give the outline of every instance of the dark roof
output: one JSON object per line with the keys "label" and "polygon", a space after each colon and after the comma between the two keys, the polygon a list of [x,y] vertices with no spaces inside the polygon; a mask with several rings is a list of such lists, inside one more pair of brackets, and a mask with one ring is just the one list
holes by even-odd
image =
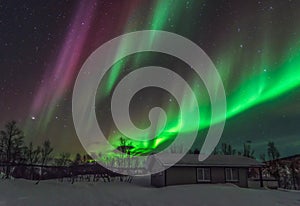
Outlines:
{"label": "dark roof", "polygon": [[300,154],[296,154],[296,155],[289,156],[280,158],[273,160],[269,160],[265,162],[268,162],[277,161],[284,160],[291,161],[296,159],[300,159]]}
{"label": "dark roof", "polygon": [[[177,162],[174,166],[213,166],[220,167],[224,166],[241,167],[259,167],[264,166],[264,163],[258,162],[257,160],[249,158],[243,156],[225,155],[212,155],[203,161],[199,161],[198,158],[199,156],[196,154],[186,154],[181,160]],[[178,157],[176,154],[167,154],[169,155],[164,155],[164,156],[157,159],[162,165],[168,167],[168,166],[172,166],[172,161],[173,163],[177,156]]]}

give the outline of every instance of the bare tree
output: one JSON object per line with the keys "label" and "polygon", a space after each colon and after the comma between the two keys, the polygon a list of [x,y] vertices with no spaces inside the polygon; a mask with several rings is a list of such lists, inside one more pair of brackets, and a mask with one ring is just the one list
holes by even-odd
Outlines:
{"label": "bare tree", "polygon": [[120,151],[121,151],[121,157],[122,167],[126,167],[126,159],[128,160],[127,163],[129,168],[131,164],[130,160],[131,162],[131,150],[135,147],[133,147],[131,142],[128,142],[125,138],[121,137],[120,138],[120,147],[119,145],[116,149]]}
{"label": "bare tree", "polygon": [[39,146],[35,148],[37,149],[34,149],[33,144],[34,143],[30,142],[28,147],[26,149],[26,153],[25,151],[27,161],[29,164],[33,164],[37,163],[40,159],[41,151],[41,147]]}
{"label": "bare tree", "polygon": [[41,150],[41,168],[40,172],[41,172],[39,179],[37,183],[38,184],[40,180],[42,175],[43,175],[43,167],[47,164],[50,159],[50,155],[53,151],[53,147],[52,149],[51,144],[49,140],[46,140],[43,144]]}
{"label": "bare tree", "polygon": [[221,153],[220,152],[218,148],[219,147],[215,147],[212,153],[213,155],[217,155]]}
{"label": "bare tree", "polygon": [[27,161],[30,165],[30,175],[31,177],[29,178],[33,179],[34,170],[34,166],[33,165],[37,163],[40,160],[41,156],[41,147],[39,146],[34,149],[33,144],[34,143],[30,142],[28,147],[26,147],[25,152],[25,156]]}
{"label": "bare tree", "polygon": [[236,150],[234,149],[233,148],[230,144],[222,143],[221,149],[221,153],[224,155],[234,155],[236,154]]}
{"label": "bare tree", "polygon": [[65,166],[67,165],[71,162],[70,157],[70,153],[67,153],[64,152],[60,153],[58,158],[55,159],[55,162],[57,166]]}
{"label": "bare tree", "polygon": [[260,156],[260,160],[264,162],[266,162],[266,157],[265,153],[261,153]]}
{"label": "bare tree", "polygon": [[274,142],[268,142],[268,150],[267,148],[268,155],[270,160],[275,160],[279,158],[280,156],[280,154],[277,148],[276,147]]}
{"label": "bare tree", "polygon": [[50,159],[50,155],[53,151],[53,147],[52,149],[51,144],[49,140],[46,140],[43,144],[43,145],[41,149],[41,165],[43,166],[47,164]]}
{"label": "bare tree", "polygon": [[243,152],[243,156],[250,158],[254,158],[252,159],[256,158],[254,156],[255,151],[251,148],[251,141],[246,141],[248,142],[244,143]]}
{"label": "bare tree", "polygon": [[[5,156],[6,158],[5,154],[4,139],[0,136],[0,161],[2,164],[5,160]],[[2,134],[0,132],[0,135]]]}
{"label": "bare tree", "polygon": [[73,165],[78,165],[82,163],[82,158],[80,154],[81,153],[77,153],[73,162]]}
{"label": "bare tree", "polygon": [[6,165],[5,177],[8,178],[11,172],[11,165],[21,160],[23,145],[23,140],[24,138],[23,133],[17,126],[17,125],[15,121],[10,121],[12,122],[8,122],[5,126],[5,129],[0,131],[1,142],[2,150],[2,154],[4,158],[4,161]]}

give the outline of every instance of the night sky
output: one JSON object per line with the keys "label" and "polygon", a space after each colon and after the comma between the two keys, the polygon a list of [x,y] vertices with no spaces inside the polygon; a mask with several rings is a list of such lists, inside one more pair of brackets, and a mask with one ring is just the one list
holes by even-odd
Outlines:
{"label": "night sky", "polygon": [[[267,141],[274,141],[283,156],[300,153],[300,1],[239,1],[229,1],[173,0],[167,1],[121,0],[105,1],[0,1],[0,125],[4,125],[7,121],[16,120],[24,130],[27,142],[32,141],[38,144],[49,138],[57,152],[67,151],[73,153],[83,151],[75,131],[72,118],[72,92],[77,75],[84,62],[93,51],[105,42],[125,33],[148,29],[169,31],[184,36],[199,45],[213,61],[223,81],[227,98],[227,120],[221,142],[229,143],[239,149],[245,141],[251,141],[257,156],[266,150]],[[186,72],[187,65],[171,57],[154,53],[144,53],[131,56],[113,66],[105,81],[100,83],[97,95],[99,100],[96,105],[97,117],[100,125],[113,143],[121,136],[116,129],[111,117],[109,99],[116,84],[130,71],[142,66],[157,64],[173,70],[189,81],[194,91],[203,94],[200,107],[205,107],[204,112],[209,113],[205,89],[191,71]],[[160,106],[169,111],[170,125],[176,124],[178,106],[170,94],[163,91],[154,92],[150,89],[137,93],[130,108],[133,120],[140,127],[147,127],[147,111],[154,106]],[[206,119],[194,147],[199,147],[208,126]],[[166,135],[160,144],[167,144],[174,135]],[[185,132],[194,129],[190,126]]]}

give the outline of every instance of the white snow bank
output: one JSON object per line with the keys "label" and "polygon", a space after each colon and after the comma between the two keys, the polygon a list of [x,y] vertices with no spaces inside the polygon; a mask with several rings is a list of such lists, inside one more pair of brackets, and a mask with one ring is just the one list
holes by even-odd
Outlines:
{"label": "white snow bank", "polygon": [[25,206],[46,205],[58,205],[71,206],[82,205],[86,206],[90,205],[117,206],[174,206],[181,205],[185,206],[194,205],[211,205],[215,206],[220,205],[253,205],[257,206],[262,205],[300,205],[300,197],[299,193],[286,192],[273,190],[262,190],[246,189],[225,185],[204,185],[206,184],[191,185],[173,186],[162,188],[145,187],[145,182],[138,178],[133,181],[135,184],[117,182],[111,183],[95,182],[77,182],[73,184],[65,182],[59,182],[55,180],[45,181],[41,181],[37,186],[34,182],[23,180],[0,180],[0,206],[11,205],[16,206],[20,205]]}

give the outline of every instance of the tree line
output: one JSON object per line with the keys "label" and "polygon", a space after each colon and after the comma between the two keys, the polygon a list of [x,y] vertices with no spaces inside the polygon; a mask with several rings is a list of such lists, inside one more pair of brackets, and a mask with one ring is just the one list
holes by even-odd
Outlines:
{"label": "tree line", "polygon": [[[12,121],[5,124],[4,129],[0,130],[0,177],[7,179],[15,175],[16,168],[22,168],[23,172],[29,170],[30,175],[29,179],[40,179],[43,174],[49,172],[50,167],[54,170],[61,168],[60,170],[67,170],[66,175],[73,175],[79,173],[84,173],[90,170],[95,166],[86,167],[86,170],[81,168],[87,163],[94,163],[95,161],[92,157],[86,154],[82,155],[78,152],[73,159],[70,153],[63,152],[56,155],[53,154],[54,150],[51,144],[50,140],[46,140],[40,145],[35,145],[30,141],[27,145],[25,142],[25,137],[23,132],[17,125],[16,121]],[[135,160],[131,156],[130,151],[133,147],[128,141],[121,137],[120,140],[120,146],[115,149],[121,151],[124,156],[120,158],[110,158],[109,162],[113,168],[116,165],[126,166],[125,159],[129,161],[129,165],[134,163],[137,168],[138,163],[133,161]],[[103,157],[100,152],[97,158]],[[101,171],[98,167],[95,169]],[[102,172],[108,172],[103,170]]]}
{"label": "tree line", "polygon": [[46,165],[50,159],[50,156],[53,151],[53,149],[49,140],[45,140],[41,146],[34,147],[32,141],[26,146],[24,140],[24,135],[21,129],[17,125],[16,121],[11,121],[6,124],[3,130],[0,131],[0,161],[1,165],[5,168],[4,173],[4,178],[9,178],[11,171],[12,166],[16,165],[25,164],[33,165],[38,163],[42,166]]}
{"label": "tree line", "polygon": [[[33,145],[33,143],[25,144],[24,139],[24,134],[15,121],[11,121],[6,124],[0,132],[0,166],[2,166],[2,178],[9,178],[11,175],[13,166],[22,165],[26,165],[30,167],[31,180],[35,172],[35,166],[39,166],[41,169],[50,162],[56,166],[66,166],[83,164],[91,161],[93,159],[88,155],[81,156],[81,154],[77,153],[72,161],[70,153],[66,153],[64,152],[59,154],[55,157],[52,156],[54,150],[49,140],[45,140],[41,145]],[[132,144],[122,137],[120,139],[120,145],[116,149],[125,155],[119,159],[112,159],[109,161],[114,167],[114,164],[126,166],[127,164],[138,168],[141,163],[134,161],[136,160],[132,157],[131,151],[133,147]],[[223,143],[214,150],[214,154],[231,155],[239,155],[251,158],[255,158],[255,151],[252,147],[251,142],[249,141],[243,144],[243,149],[239,151],[229,144]],[[274,142],[268,142],[266,153],[268,156],[269,160],[275,160],[279,158],[280,154]],[[171,148],[171,153],[179,153],[183,148],[177,146]],[[262,161],[266,162],[266,157],[265,153],[258,155]],[[197,149],[193,150],[190,150],[189,153],[197,154],[201,152]],[[101,152],[98,156],[101,157]],[[41,174],[44,171],[40,171]]]}
{"label": "tree line", "polygon": [[[267,143],[266,152],[267,153],[260,153],[257,158],[256,154],[255,156],[255,151],[252,147],[251,141],[248,141],[243,144],[243,146],[242,150],[238,150],[234,148],[231,144],[225,143],[221,143],[221,145],[216,147],[212,154],[217,155],[217,154],[226,155],[235,155],[242,156],[250,158],[255,159],[259,158],[260,161],[266,162],[267,161],[267,157],[268,155],[268,160],[275,160],[280,158],[280,153],[276,146],[274,142],[271,141]],[[195,150],[190,150],[189,153],[192,154],[199,154],[200,152],[201,151],[196,148]]]}
{"label": "tree line", "polygon": [[[12,121],[5,124],[4,129],[0,130],[0,165],[2,168],[2,178],[10,178],[14,166],[26,165],[30,167],[30,171],[31,179],[33,179],[34,172],[36,166],[39,166],[41,169],[46,166],[51,162],[56,166],[60,166],[77,165],[86,162],[91,158],[86,155],[82,156],[78,153],[72,161],[71,158],[71,154],[63,152],[54,157],[53,154],[54,149],[51,144],[50,140],[46,140],[40,145],[34,145],[31,141],[29,144],[25,144],[25,138],[24,134],[15,121]],[[42,171],[39,172],[42,173]]]}

